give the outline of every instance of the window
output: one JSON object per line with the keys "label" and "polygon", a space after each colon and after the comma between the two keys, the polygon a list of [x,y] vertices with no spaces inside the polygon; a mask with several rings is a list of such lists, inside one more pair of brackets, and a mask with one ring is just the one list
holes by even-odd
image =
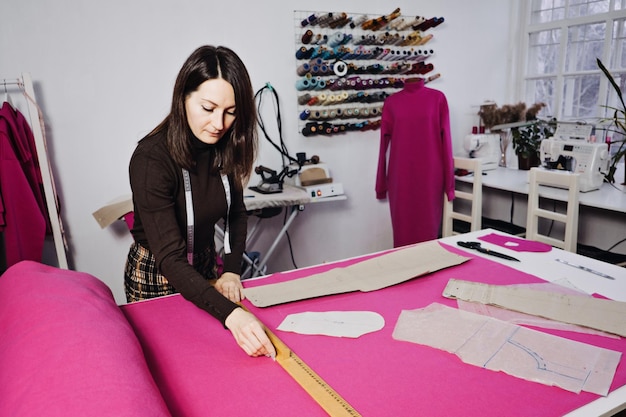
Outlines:
{"label": "window", "polygon": [[522,27],[522,42],[526,63],[523,68],[523,77],[520,90],[521,99],[528,104],[539,102],[547,103],[540,115],[555,117],[559,120],[596,122],[606,115],[606,106],[617,106],[616,97],[597,64],[596,59],[600,59],[613,75],[626,95],[626,84],[626,0],[531,0],[522,2],[522,16],[528,16]]}

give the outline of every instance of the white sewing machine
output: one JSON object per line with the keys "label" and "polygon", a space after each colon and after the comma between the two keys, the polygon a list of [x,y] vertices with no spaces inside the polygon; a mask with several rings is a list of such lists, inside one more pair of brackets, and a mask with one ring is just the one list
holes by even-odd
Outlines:
{"label": "white sewing machine", "polygon": [[500,138],[499,134],[470,134],[464,137],[464,148],[470,158],[476,158],[481,159],[483,171],[496,169],[499,164],[501,156],[500,143]]}
{"label": "white sewing machine", "polygon": [[599,189],[604,180],[604,175],[608,172],[609,162],[608,145],[605,143],[591,143],[584,140],[560,140],[553,138],[544,139],[541,143],[540,152],[540,156],[542,167],[549,169],[561,169],[580,174],[580,191],[585,192]]}

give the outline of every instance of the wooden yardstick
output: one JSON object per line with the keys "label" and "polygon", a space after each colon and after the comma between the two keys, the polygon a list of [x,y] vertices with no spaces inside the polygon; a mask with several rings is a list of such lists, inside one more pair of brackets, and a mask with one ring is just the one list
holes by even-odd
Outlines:
{"label": "wooden yardstick", "polygon": [[309,395],[332,417],[358,417],[362,415],[357,411],[344,399],[284,343],[274,334],[266,328],[265,330],[277,353],[276,360]]}

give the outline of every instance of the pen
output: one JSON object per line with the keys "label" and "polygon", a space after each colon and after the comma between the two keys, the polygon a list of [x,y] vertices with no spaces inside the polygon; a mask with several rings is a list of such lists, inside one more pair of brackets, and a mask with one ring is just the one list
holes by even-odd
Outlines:
{"label": "pen", "polygon": [[585,271],[608,279],[614,280],[615,278],[611,276],[584,266],[571,263],[567,261],[560,259],[557,258],[556,261]]}

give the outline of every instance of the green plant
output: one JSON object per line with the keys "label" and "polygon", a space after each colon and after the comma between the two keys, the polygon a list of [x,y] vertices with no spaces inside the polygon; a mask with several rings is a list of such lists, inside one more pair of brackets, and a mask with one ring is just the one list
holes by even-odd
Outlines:
{"label": "green plant", "polygon": [[611,141],[612,145],[619,143],[619,148],[611,157],[608,173],[605,175],[606,179],[609,183],[614,183],[615,181],[614,175],[617,167],[617,163],[626,155],[626,140],[624,139],[626,136],[626,107],[621,90],[613,77],[603,64],[600,59],[597,59],[597,64],[607,78],[614,90],[618,98],[622,108],[618,108],[609,106],[603,106],[613,112],[613,116],[602,120],[610,122],[610,126],[607,131],[620,135],[623,139]]}
{"label": "green plant", "polygon": [[556,120],[548,120],[537,119],[528,121],[528,124],[512,128],[511,130],[513,147],[515,154],[524,158],[530,158],[535,155],[539,160],[539,154],[541,142],[544,138],[553,136],[556,124]]}

